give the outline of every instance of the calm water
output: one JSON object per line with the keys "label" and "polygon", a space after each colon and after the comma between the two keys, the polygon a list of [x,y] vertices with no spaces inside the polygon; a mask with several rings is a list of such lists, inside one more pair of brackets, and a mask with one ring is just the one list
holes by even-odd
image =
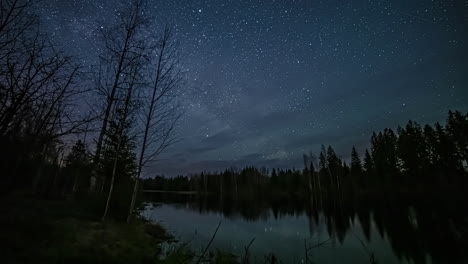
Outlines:
{"label": "calm water", "polygon": [[264,256],[272,253],[284,263],[305,263],[305,243],[310,246],[322,245],[309,251],[309,259],[316,263],[370,263],[369,259],[373,256],[379,263],[468,263],[465,252],[467,245],[466,239],[468,223],[467,211],[459,210],[459,206],[449,207],[440,203],[420,203],[413,201],[376,201],[372,199],[335,201],[315,206],[295,200],[285,199],[276,200],[256,198],[232,199],[213,197],[200,198],[192,195],[183,194],[150,194],[144,214],[148,218],[163,225],[182,242],[188,242],[194,250],[201,251],[208,243],[219,222],[223,221],[210,249],[221,249],[228,250],[241,257],[244,253],[244,248],[251,240],[255,239],[250,248],[252,259],[263,263]]}

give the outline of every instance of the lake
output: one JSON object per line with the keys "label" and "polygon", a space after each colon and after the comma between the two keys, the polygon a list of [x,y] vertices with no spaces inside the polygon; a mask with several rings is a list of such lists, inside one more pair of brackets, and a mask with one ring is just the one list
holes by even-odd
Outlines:
{"label": "lake", "polygon": [[310,248],[307,252],[307,258],[314,263],[370,263],[371,258],[380,263],[468,263],[468,259],[464,251],[467,247],[466,237],[468,228],[468,210],[461,210],[461,203],[446,202],[436,199],[401,198],[395,199],[384,198],[376,199],[368,197],[321,201],[315,203],[292,197],[265,198],[259,197],[219,197],[214,195],[202,196],[191,194],[163,193],[148,193],[144,195],[147,202],[143,213],[145,217],[164,226],[181,242],[187,242],[193,250],[200,252],[206,247],[221,220],[221,224],[209,250],[220,249],[226,250],[243,257],[247,245],[253,240],[249,248],[251,258],[255,263],[259,262],[264,263],[265,256],[273,253],[282,263],[306,263],[306,247]]}

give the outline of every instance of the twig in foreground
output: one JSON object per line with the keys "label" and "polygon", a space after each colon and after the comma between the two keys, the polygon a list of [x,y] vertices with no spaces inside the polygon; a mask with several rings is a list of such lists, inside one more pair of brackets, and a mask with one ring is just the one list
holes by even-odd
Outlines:
{"label": "twig in foreground", "polygon": [[208,250],[216,235],[219,229],[222,222],[222,219],[218,224],[218,225],[209,242],[203,252],[198,259],[196,263],[198,264],[201,261]]}
{"label": "twig in foreground", "polygon": [[248,264],[249,262],[250,255],[249,252],[250,245],[251,246],[255,240],[255,238],[253,238],[250,242],[247,247],[244,248],[245,252],[245,253],[242,263],[244,264]]}

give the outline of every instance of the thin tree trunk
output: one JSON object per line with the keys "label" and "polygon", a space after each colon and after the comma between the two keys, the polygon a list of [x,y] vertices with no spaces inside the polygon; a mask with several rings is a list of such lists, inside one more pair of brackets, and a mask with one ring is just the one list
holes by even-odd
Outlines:
{"label": "thin tree trunk", "polygon": [[[128,55],[131,50],[131,41],[136,29],[137,25],[136,17],[132,17],[130,23],[133,23],[128,27],[124,25],[125,33],[125,40],[121,51],[119,51],[120,53],[116,71],[114,77],[114,81],[112,86],[111,93],[107,99],[107,103],[101,130],[97,141],[95,154],[93,160],[94,166],[91,178],[90,185],[90,192],[94,192],[96,187],[97,177],[97,167],[100,161],[100,157],[105,133],[106,133],[110,115],[113,104],[115,100],[115,96],[117,89],[119,85],[120,79],[124,72],[125,64],[126,60],[128,59]],[[141,6],[133,6],[133,8],[139,9]]]}
{"label": "thin tree trunk", "polygon": [[133,190],[131,202],[129,212],[127,218],[127,223],[130,223],[131,221],[133,212],[135,205],[138,190],[139,182],[139,178],[138,175],[135,179],[135,182]]}
{"label": "thin tree trunk", "polygon": [[[110,203],[114,186],[115,177],[118,160],[118,155],[114,160],[113,168],[110,186],[108,195],[105,208],[104,213],[102,217],[101,221],[105,221],[107,216]],[[119,145],[118,143],[117,154],[120,150],[120,143],[121,139],[119,139]]]}
{"label": "thin tree trunk", "polygon": [[36,194],[40,180],[42,176],[42,172],[44,164],[44,157],[46,153],[47,147],[48,147],[47,144],[44,144],[43,148],[42,148],[39,160],[39,165],[37,168],[33,183],[33,194]]}
{"label": "thin tree trunk", "polygon": [[118,86],[119,80],[121,74],[121,70],[125,53],[124,53],[120,59],[119,64],[115,78],[115,81],[112,88],[110,96],[109,96],[105,112],[101,130],[99,134],[98,140],[96,145],[96,149],[93,161],[94,165],[90,182],[90,192],[94,192],[96,188],[97,178],[97,168],[100,161],[101,150],[104,137],[107,130],[108,122],[113,103],[115,99],[115,94]]}
{"label": "thin tree trunk", "polygon": [[164,38],[158,59],[158,63],[156,75],[156,79],[153,87],[152,96],[146,119],[145,129],[143,139],[142,148],[140,154],[137,174],[135,180],[129,211],[127,218],[127,223],[130,223],[136,200],[138,190],[139,180],[141,176],[147,143],[148,138],[149,134],[149,130],[151,126],[151,122],[153,118],[153,114],[154,108],[156,104],[157,92],[159,84],[161,73],[161,68],[164,51],[165,45],[166,43]]}

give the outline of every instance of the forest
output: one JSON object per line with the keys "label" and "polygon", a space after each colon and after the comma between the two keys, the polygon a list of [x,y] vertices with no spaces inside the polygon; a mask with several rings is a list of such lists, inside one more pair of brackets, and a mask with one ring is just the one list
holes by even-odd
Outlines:
{"label": "forest", "polygon": [[410,194],[421,194],[434,191],[440,193],[463,191],[467,184],[468,138],[468,115],[457,111],[449,111],[445,125],[436,122],[433,126],[427,124],[423,126],[411,120],[403,127],[399,126],[395,133],[391,128],[371,135],[369,147],[361,156],[353,146],[348,161],[344,161],[332,146],[322,146],[318,157],[312,154],[303,154],[304,167],[300,169],[273,169],[249,167],[241,169],[231,168],[221,172],[204,172],[197,174],[167,178],[160,176],[143,179],[144,190],[188,191],[198,193],[214,193],[224,195],[271,195],[288,194],[307,197],[311,195],[318,199],[321,195],[341,193],[351,194],[376,193],[395,195]]}
{"label": "forest", "polygon": [[28,0],[1,0],[0,7],[0,195],[4,209],[0,218],[2,247],[0,254],[3,263],[60,263],[74,261],[89,263],[123,263],[153,260],[161,240],[168,238],[164,229],[142,220],[135,211],[138,206],[139,180],[144,169],[177,140],[174,130],[182,112],[177,98],[184,85],[184,73],[172,25],[155,25],[155,20],[144,12],[147,2],[140,0],[132,1],[115,10],[116,16],[97,32],[97,56],[92,66],[70,49],[55,42],[47,33],[38,13],[42,1]]}
{"label": "forest", "polygon": [[18,189],[24,189],[35,195],[50,196],[79,195],[96,195],[105,200],[102,216],[103,221],[107,216],[109,208],[120,207],[120,216],[130,222],[135,206],[139,180],[143,169],[176,140],[174,128],[182,112],[177,97],[183,85],[183,73],[177,44],[170,24],[151,34],[147,32],[154,22],[144,11],[144,1],[134,1],[118,12],[122,15],[100,32],[101,50],[97,64],[89,71],[79,58],[71,55],[57,44],[52,43],[43,30],[38,16],[34,14],[35,0],[2,1],[0,32],[0,139],[1,151],[0,156],[2,173],[1,184],[2,193]]}

